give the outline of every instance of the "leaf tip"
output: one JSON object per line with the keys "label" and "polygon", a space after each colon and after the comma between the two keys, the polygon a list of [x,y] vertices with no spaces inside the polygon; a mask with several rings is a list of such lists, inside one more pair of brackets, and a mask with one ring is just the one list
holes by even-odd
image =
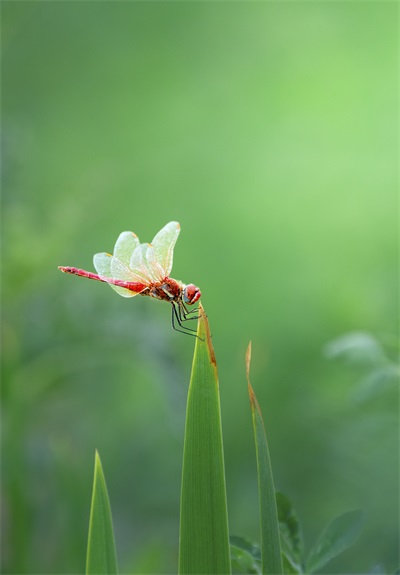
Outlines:
{"label": "leaf tip", "polygon": [[251,405],[252,409],[255,409],[257,405],[255,394],[250,382],[250,375],[251,353],[251,348],[252,350],[251,344],[252,342],[250,341],[246,350],[245,358],[246,368],[246,375],[248,386],[248,391]]}
{"label": "leaf tip", "polygon": [[205,334],[205,339],[209,353],[211,363],[216,367],[216,359],[214,349],[212,343],[212,339],[207,315],[200,301],[199,304],[199,322],[198,337],[203,327]]}
{"label": "leaf tip", "polygon": [[98,476],[103,474],[103,471],[100,457],[99,453],[97,449],[95,449],[95,458],[94,471],[95,481]]}
{"label": "leaf tip", "polygon": [[245,357],[246,367],[246,375],[248,383],[249,383],[250,366],[251,362],[251,354],[252,344],[251,339],[250,341],[247,348]]}

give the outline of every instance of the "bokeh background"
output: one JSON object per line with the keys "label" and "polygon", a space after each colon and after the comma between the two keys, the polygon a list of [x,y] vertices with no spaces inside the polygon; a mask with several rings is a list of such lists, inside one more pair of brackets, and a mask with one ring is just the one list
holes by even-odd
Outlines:
{"label": "bokeh background", "polygon": [[[173,277],[199,285],[210,321],[219,369],[228,496],[230,533],[259,540],[255,457],[243,357],[249,339],[253,341],[252,381],[264,414],[277,486],[292,499],[302,523],[306,549],[333,516],[360,507],[367,511],[366,527],[356,546],[325,568],[326,573],[366,573],[378,565],[389,574],[398,567],[398,471],[397,393],[395,385],[373,385],[374,393],[365,392],[365,378],[374,379],[374,349],[381,345],[389,361],[395,361],[398,313],[397,162],[398,5],[394,2],[2,2],[3,264],[2,507],[3,573],[83,573],[95,448],[99,450],[108,483],[121,573],[173,573],[177,564],[180,483],[185,407],[194,340],[171,330],[169,306],[146,298],[122,299],[105,285],[61,274],[57,265],[72,265],[93,271],[92,254],[112,250],[117,234],[127,228],[148,242],[167,221],[178,220],[183,228],[175,251]],[[327,358],[326,343],[350,332],[362,332],[357,341],[370,342],[371,360],[355,366]]]}

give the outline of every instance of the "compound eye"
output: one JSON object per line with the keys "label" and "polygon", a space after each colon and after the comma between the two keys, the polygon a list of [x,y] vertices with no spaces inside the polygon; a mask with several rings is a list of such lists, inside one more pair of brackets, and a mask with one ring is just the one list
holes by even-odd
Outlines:
{"label": "compound eye", "polygon": [[190,284],[185,287],[183,296],[184,302],[190,305],[194,304],[195,303],[201,298],[201,294],[200,289],[196,286],[192,284]]}

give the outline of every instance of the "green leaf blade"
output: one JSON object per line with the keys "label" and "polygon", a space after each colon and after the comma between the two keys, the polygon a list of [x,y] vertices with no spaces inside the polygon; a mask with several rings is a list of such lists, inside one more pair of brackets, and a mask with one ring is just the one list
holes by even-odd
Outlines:
{"label": "green leaf blade", "polygon": [[232,573],[235,574],[250,574],[261,575],[261,550],[258,544],[241,537],[235,536],[230,536],[231,555]]}
{"label": "green leaf blade", "polygon": [[[299,521],[291,502],[283,493],[277,491],[276,496],[281,543],[284,561],[289,562],[293,568],[295,568],[301,572],[301,562],[303,554],[303,539]],[[285,573],[288,570],[284,569]]]}
{"label": "green leaf blade", "polygon": [[246,359],[246,370],[253,423],[255,441],[257,464],[259,497],[260,507],[261,539],[262,563],[262,571],[263,575],[283,575],[282,557],[280,540],[278,516],[275,491],[272,472],[272,468],[264,425],[260,408],[250,382],[249,376],[251,355],[251,342],[247,348]]}
{"label": "green leaf blade", "polygon": [[345,513],[334,519],[324,530],[311,551],[306,566],[306,573],[314,573],[329,562],[332,559],[344,551],[354,543],[358,537],[363,527],[365,518],[365,513],[361,510],[354,510]]}
{"label": "green leaf blade", "polygon": [[200,308],[196,345],[194,355],[187,404],[182,480],[179,555],[179,575],[225,575],[231,572],[223,449],[217,368],[207,318],[202,307]]}
{"label": "green leaf blade", "polygon": [[118,573],[111,512],[107,489],[99,455],[96,450],[94,477],[91,507],[86,564],[86,575],[115,575]]}

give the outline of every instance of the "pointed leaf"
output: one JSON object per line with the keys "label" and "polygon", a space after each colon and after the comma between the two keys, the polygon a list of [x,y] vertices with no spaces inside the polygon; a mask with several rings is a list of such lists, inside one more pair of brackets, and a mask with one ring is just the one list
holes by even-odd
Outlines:
{"label": "pointed leaf", "polygon": [[213,575],[230,573],[230,557],[223,450],[218,380],[216,362],[211,340],[208,321],[203,309],[200,305],[197,336],[187,403],[182,480],[180,524],[179,571],[180,575]]}
{"label": "pointed leaf", "polygon": [[374,336],[367,332],[350,332],[330,342],[326,345],[324,350],[327,357],[331,359],[342,358],[350,363],[362,365],[371,365],[378,364],[385,360],[385,354],[381,345]]}
{"label": "pointed leaf", "polygon": [[335,557],[341,553],[349,547],[355,542],[361,531],[364,523],[365,515],[362,510],[354,510],[345,513],[334,519],[325,529],[312,549],[308,558],[306,568],[307,573],[314,573]]}
{"label": "pointed leaf", "polygon": [[90,518],[86,565],[86,575],[113,575],[117,574],[117,566],[114,537],[111,513],[106,484],[98,452],[96,451],[93,489]]}
{"label": "pointed leaf", "polygon": [[257,574],[261,575],[261,569],[260,562],[255,559],[249,552],[241,548],[231,544],[231,557],[232,571],[234,575],[239,574]]}
{"label": "pointed leaf", "polygon": [[261,562],[261,550],[259,544],[239,536],[231,536],[229,537],[231,548],[233,546],[245,551],[250,554],[253,558],[259,562]]}
{"label": "pointed leaf", "polygon": [[253,423],[256,450],[261,528],[262,573],[266,575],[278,575],[283,573],[278,517],[274,484],[267,440],[261,412],[260,408],[250,383],[249,376],[251,356],[251,343],[250,341],[246,354],[246,371]]}
{"label": "pointed leaf", "polygon": [[299,563],[293,560],[293,558],[285,551],[287,550],[282,550],[282,554],[283,572],[287,575],[301,575],[303,572],[302,565]]}
{"label": "pointed leaf", "polygon": [[282,550],[288,555],[293,563],[300,565],[303,551],[303,547],[302,534],[300,528],[299,522],[291,502],[283,493],[277,492],[276,497],[280,529]]}

